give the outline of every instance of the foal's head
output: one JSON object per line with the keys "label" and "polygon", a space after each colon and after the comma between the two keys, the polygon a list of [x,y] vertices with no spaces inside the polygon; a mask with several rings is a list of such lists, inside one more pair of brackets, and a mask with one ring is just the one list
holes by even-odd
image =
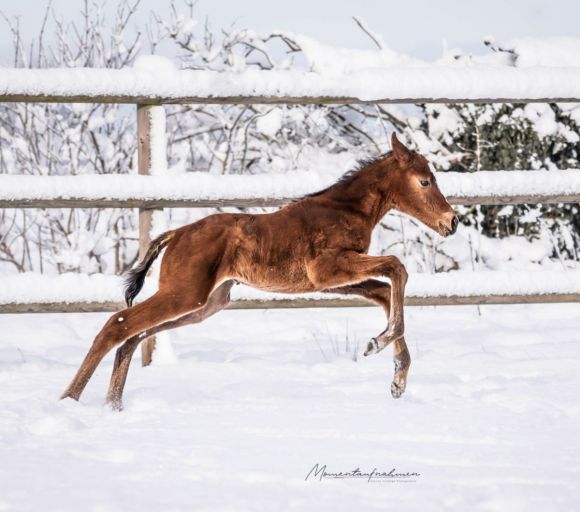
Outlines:
{"label": "foal's head", "polygon": [[448,236],[455,233],[459,222],[456,214],[439,189],[434,175],[429,167],[428,161],[421,155],[409,149],[398,140],[395,134],[392,134],[392,155],[396,161],[396,165],[389,171],[395,173],[395,178],[390,185],[394,193],[393,201],[396,209],[417,219],[443,236]]}

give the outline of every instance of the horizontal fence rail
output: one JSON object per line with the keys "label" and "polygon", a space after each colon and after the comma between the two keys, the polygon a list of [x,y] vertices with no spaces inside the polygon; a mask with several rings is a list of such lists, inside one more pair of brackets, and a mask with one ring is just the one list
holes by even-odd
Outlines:
{"label": "horizontal fence rail", "polygon": [[[322,176],[314,171],[283,174],[233,175],[215,176],[208,173],[194,172],[171,176],[99,175],[59,176],[26,176],[0,175],[0,208],[174,208],[219,207],[278,207],[309,193],[315,192],[333,183],[338,176]],[[580,202],[580,169],[545,171],[480,171],[475,173],[439,172],[437,178],[441,188],[452,205],[483,205],[561,203],[571,203]]]}
{"label": "horizontal fence rail", "polygon": [[[574,303],[580,302],[580,292],[578,293],[553,293],[529,295],[486,295],[435,297],[405,297],[405,306],[436,306],[459,305],[496,305],[519,304]],[[353,298],[336,299],[314,298],[310,299],[304,298],[294,299],[285,299],[260,300],[252,299],[241,299],[230,302],[226,309],[234,310],[255,309],[280,309],[364,307],[376,307],[376,305],[364,300]],[[0,314],[47,313],[83,313],[116,312],[125,308],[126,304],[120,301],[96,302],[84,302],[18,303],[0,304]]]}
{"label": "horizontal fence rail", "polygon": [[[71,198],[57,198],[53,200],[43,199],[28,199],[0,200],[0,208],[133,208],[150,209],[173,208],[217,208],[232,207],[243,208],[266,207],[280,207],[296,199],[296,197],[268,197],[217,199],[199,199],[195,198],[169,199],[115,199],[101,198],[97,199]],[[450,205],[506,205],[529,204],[580,203],[580,193],[570,193],[569,194],[538,196],[488,196],[464,197],[446,196]]]}
{"label": "horizontal fence rail", "polygon": [[[404,305],[414,306],[497,304],[580,302],[580,271],[562,271],[511,272],[499,271],[453,271],[436,275],[410,273]],[[122,288],[122,279],[116,276],[100,275],[63,274],[54,276],[27,273],[8,277],[4,281],[4,288],[0,290],[0,313],[56,312],[106,312],[117,311],[125,307],[121,300]],[[346,307],[372,306],[373,304],[356,296],[317,293],[289,295],[264,292],[239,285],[232,289],[229,309],[277,308]],[[155,292],[154,279],[148,279],[142,294],[141,301]]]}
{"label": "horizontal fence rail", "polygon": [[[266,197],[219,199],[199,199],[195,198],[187,199],[110,199],[106,198],[94,199],[72,198],[57,198],[53,200],[41,199],[28,199],[0,200],[0,208],[138,208],[149,209],[172,208],[212,208],[235,207],[242,208],[265,207],[280,207],[296,199],[295,197],[270,198]],[[580,193],[569,193],[571,194],[536,196],[488,196],[464,197],[446,196],[450,205],[507,205],[530,204],[571,203],[580,202]]]}
{"label": "horizontal fence rail", "polygon": [[133,95],[119,96],[99,95],[95,96],[87,95],[24,95],[2,94],[0,98],[0,102],[21,103],[88,103],[111,104],[136,104],[154,106],[177,104],[230,104],[253,105],[261,104],[268,105],[306,105],[310,104],[319,105],[380,104],[464,104],[468,103],[477,104],[502,103],[510,104],[515,103],[580,103],[580,96],[551,98],[550,97],[526,98],[489,97],[472,99],[464,97],[421,97],[383,98],[372,100],[367,100],[352,96],[257,96],[189,97],[137,96]]}
{"label": "horizontal fence rail", "polygon": [[[539,295],[491,295],[469,296],[429,297],[405,297],[405,306],[489,305],[526,304],[567,303],[575,303],[580,302],[580,293],[552,293]],[[232,301],[226,309],[234,310],[257,309],[279,309],[328,308],[376,307],[376,305],[367,301],[355,298],[335,299],[314,298],[310,299],[305,298],[293,299],[288,298],[267,300],[243,299]],[[0,314],[49,313],[85,313],[116,312],[126,308],[125,302],[117,301],[106,302],[68,302],[0,304]]]}
{"label": "horizontal fence rail", "polygon": [[580,68],[488,66],[454,66],[426,65],[422,66],[395,66],[384,69],[362,69],[338,76],[333,73],[293,70],[245,70],[241,72],[223,72],[196,70],[146,69],[134,68],[112,69],[72,68],[62,69],[3,69],[0,75],[0,102],[121,103],[152,105],[196,103],[217,104],[343,104],[366,103],[489,103],[580,102]]}

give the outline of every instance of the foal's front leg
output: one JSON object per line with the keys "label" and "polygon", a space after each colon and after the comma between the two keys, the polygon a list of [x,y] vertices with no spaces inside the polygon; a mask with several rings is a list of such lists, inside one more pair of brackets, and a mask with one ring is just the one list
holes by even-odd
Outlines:
{"label": "foal's front leg", "polygon": [[405,268],[397,257],[386,257],[393,259],[384,265],[386,270],[385,274],[391,281],[391,295],[389,321],[387,329],[376,337],[371,339],[364,354],[366,356],[380,352],[392,342],[403,338],[404,332],[404,313],[403,308],[405,287],[408,276]]}
{"label": "foal's front leg", "polygon": [[391,386],[391,393],[394,398],[399,398],[404,392],[406,388],[407,378],[411,362],[411,358],[404,336],[394,342],[394,352],[393,356],[394,368],[394,377]]}
{"label": "foal's front leg", "polygon": [[364,354],[364,356],[379,352],[391,343],[403,337],[404,333],[404,316],[403,311],[404,291],[408,276],[404,266],[396,256],[384,256],[374,257],[352,251],[327,251],[310,261],[307,265],[308,276],[312,283],[321,289],[334,288],[350,284],[360,283],[371,277],[384,276],[389,278],[391,282],[390,313],[387,329],[370,341]]}
{"label": "foal's front leg", "polygon": [[[372,279],[355,284],[324,290],[322,291],[326,293],[332,293],[344,295],[357,295],[382,307],[388,319],[390,315],[390,308],[391,286],[384,282]],[[407,378],[411,360],[404,336],[394,341],[394,353],[393,357],[394,367],[394,375],[391,387],[391,393],[394,398],[400,398],[406,389]]]}

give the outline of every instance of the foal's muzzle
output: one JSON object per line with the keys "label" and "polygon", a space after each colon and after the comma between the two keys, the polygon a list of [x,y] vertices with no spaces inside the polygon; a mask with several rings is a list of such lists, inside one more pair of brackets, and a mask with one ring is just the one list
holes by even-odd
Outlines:
{"label": "foal's muzzle", "polygon": [[449,236],[454,234],[457,230],[457,229],[459,222],[457,215],[454,215],[451,220],[451,221],[449,225],[442,221],[439,221],[439,223],[440,233],[444,236]]}

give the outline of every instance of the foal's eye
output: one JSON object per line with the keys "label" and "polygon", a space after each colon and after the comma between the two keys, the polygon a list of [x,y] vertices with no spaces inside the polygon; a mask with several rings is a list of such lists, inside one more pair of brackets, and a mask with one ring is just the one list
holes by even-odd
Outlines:
{"label": "foal's eye", "polygon": [[420,183],[422,187],[426,187],[429,186],[430,182],[430,180],[426,179],[428,180],[420,180]]}

